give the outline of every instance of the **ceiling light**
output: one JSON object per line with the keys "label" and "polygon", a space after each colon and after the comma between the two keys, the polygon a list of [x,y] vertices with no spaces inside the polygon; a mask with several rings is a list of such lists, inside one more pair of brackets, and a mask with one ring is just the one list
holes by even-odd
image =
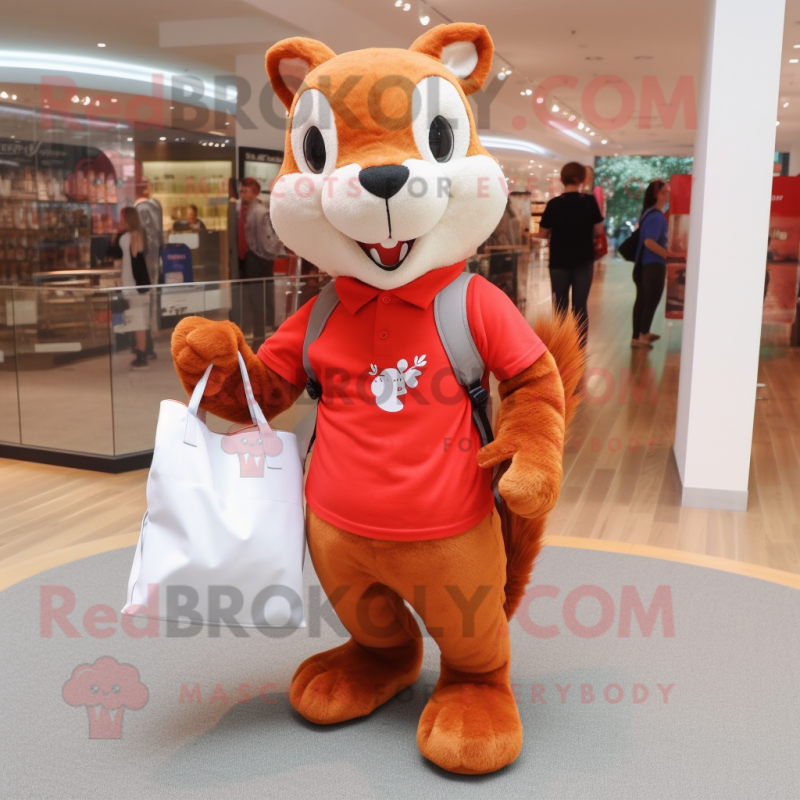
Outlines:
{"label": "ceiling light", "polygon": [[111,98],[111,103],[116,103],[118,102],[117,98]]}
{"label": "ceiling light", "polygon": [[159,141],[166,141],[166,136],[162,136],[158,138],[161,140]]}
{"label": "ceiling light", "polygon": [[106,46],[106,44],[104,43],[98,43],[97,46],[99,48],[105,48]]}
{"label": "ceiling light", "polygon": [[593,131],[592,131],[588,134],[591,136],[595,136],[595,132]]}
{"label": "ceiling light", "polygon": [[570,122],[574,121],[576,118],[574,114],[573,114],[569,116],[568,119]]}
{"label": "ceiling light", "polygon": [[127,141],[130,142],[131,142],[135,139],[132,137],[127,137]]}
{"label": "ceiling light", "polygon": [[419,18],[421,25],[426,26],[429,24],[430,20],[430,16],[426,14],[422,14]]}
{"label": "ceiling light", "polygon": [[780,121],[776,121],[776,126],[779,126],[780,125]]}
{"label": "ceiling light", "polygon": [[578,124],[578,128],[582,130],[585,126],[583,122],[579,122]]}
{"label": "ceiling light", "polygon": [[170,106],[170,110],[174,110],[175,108],[174,104],[173,106]]}
{"label": "ceiling light", "polygon": [[792,58],[794,59],[790,59],[789,62],[791,64],[795,64],[799,62],[800,61],[796,58]]}
{"label": "ceiling light", "polygon": [[71,98],[71,102],[76,103],[78,103],[80,99],[77,95],[75,95]]}
{"label": "ceiling light", "polygon": [[403,10],[406,11],[410,10],[411,6],[411,4],[409,3],[405,3],[403,6]]}
{"label": "ceiling light", "polygon": [[783,108],[784,108],[788,107],[789,103],[788,102],[784,102],[783,104]]}
{"label": "ceiling light", "polygon": [[15,94],[14,93],[11,97],[12,100],[17,100],[17,95]]}
{"label": "ceiling light", "polygon": [[601,142],[604,145],[608,143],[608,140],[606,139],[601,140]]}
{"label": "ceiling light", "polygon": [[10,96],[5,91],[1,91],[3,92],[0,92],[0,98],[5,99],[6,99]]}
{"label": "ceiling light", "polygon": [[498,73],[497,78],[500,80],[505,80],[506,76],[506,72],[502,71]]}
{"label": "ceiling light", "polygon": [[562,112],[562,116],[567,116],[568,112],[565,110],[563,111]]}
{"label": "ceiling light", "polygon": [[795,49],[800,49],[800,44],[797,44],[793,45],[794,50]]}
{"label": "ceiling light", "polygon": [[90,104],[91,100],[91,99],[88,95],[85,99],[84,97],[83,104],[84,106],[88,106]]}
{"label": "ceiling light", "polygon": [[553,104],[551,111],[554,113],[558,112],[560,110],[558,105],[557,104]]}
{"label": "ceiling light", "polygon": [[510,75],[512,73],[512,69],[507,67],[502,70],[508,75]]}
{"label": "ceiling light", "polygon": [[395,7],[402,7],[403,5],[404,0],[396,0],[395,4]]}
{"label": "ceiling light", "polygon": [[528,162],[532,164],[536,161],[534,159],[530,159],[530,162]]}
{"label": "ceiling light", "polygon": [[525,90],[525,94],[528,96],[532,95],[532,89],[529,88]]}
{"label": "ceiling light", "polygon": [[525,95],[525,91],[520,91],[520,95],[524,96]]}
{"label": "ceiling light", "polygon": [[503,150],[510,150],[519,151],[542,156],[546,155],[547,151],[529,141],[516,139],[509,137],[504,137],[486,134],[488,135],[479,135],[480,142],[487,148],[495,148]]}
{"label": "ceiling light", "polygon": [[100,106],[100,104],[99,100],[96,100],[95,102],[95,106],[98,107]]}

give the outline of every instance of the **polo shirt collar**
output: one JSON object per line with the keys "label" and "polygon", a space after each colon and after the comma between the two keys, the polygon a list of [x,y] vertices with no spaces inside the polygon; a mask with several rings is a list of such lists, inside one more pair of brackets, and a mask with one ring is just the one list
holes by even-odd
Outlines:
{"label": "polo shirt collar", "polygon": [[[401,287],[386,292],[422,309],[426,309],[431,303],[438,292],[454,280],[465,269],[465,261],[453,265],[435,269]],[[350,276],[340,276],[335,279],[336,292],[342,304],[350,314],[355,314],[365,305],[379,295],[383,291]]]}

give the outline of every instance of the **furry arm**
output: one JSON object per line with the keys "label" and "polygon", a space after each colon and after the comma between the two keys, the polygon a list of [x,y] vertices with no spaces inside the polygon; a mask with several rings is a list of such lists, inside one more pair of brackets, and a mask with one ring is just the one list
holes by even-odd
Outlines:
{"label": "furry arm", "polygon": [[216,322],[197,317],[190,317],[181,321],[176,327],[172,337],[171,348],[176,370],[186,392],[190,395],[210,362],[214,364],[201,405],[207,411],[229,421],[243,423],[251,423],[236,353],[241,352],[249,375],[255,398],[269,420],[289,408],[301,394],[304,387],[297,387],[287,381],[264,364],[246,343],[241,331],[234,323],[226,321]]}
{"label": "furry arm", "polygon": [[550,352],[546,352],[532,365],[519,374],[500,383],[499,390],[502,402],[498,413],[495,440],[478,452],[478,464],[487,469],[511,458],[511,463],[497,486],[512,513],[529,519],[540,517],[551,510],[558,498],[562,477],[562,462],[565,434],[565,399],[564,390],[556,363]]}

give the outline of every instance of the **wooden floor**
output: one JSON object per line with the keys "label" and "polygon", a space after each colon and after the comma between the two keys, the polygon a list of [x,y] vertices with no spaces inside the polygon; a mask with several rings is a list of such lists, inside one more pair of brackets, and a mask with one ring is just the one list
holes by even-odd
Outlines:
{"label": "wooden floor", "polygon": [[[676,409],[681,323],[668,324],[660,310],[654,331],[663,336],[651,352],[629,348],[632,293],[629,264],[612,261],[598,269],[590,303],[588,397],[574,425],[565,455],[565,478],[561,497],[548,525],[551,536],[647,545],[722,558],[800,574],[800,350],[781,347],[763,347],[759,374],[764,386],[757,404],[748,512],[728,512],[680,508],[678,477],[671,452]],[[146,470],[114,476],[0,459],[0,575],[34,574],[66,548],[79,553],[82,546],[107,549],[135,543],[145,505]],[[630,374],[638,384],[652,376],[654,390],[638,398],[625,381]]]}

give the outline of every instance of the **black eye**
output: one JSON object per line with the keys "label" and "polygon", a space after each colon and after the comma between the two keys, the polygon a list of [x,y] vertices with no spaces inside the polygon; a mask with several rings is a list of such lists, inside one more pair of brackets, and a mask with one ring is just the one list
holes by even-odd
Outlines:
{"label": "black eye", "polygon": [[112,688],[112,692],[117,693],[118,693],[121,691],[121,687],[119,685],[115,684]]}
{"label": "black eye", "polygon": [[440,115],[434,118],[431,124],[429,132],[429,144],[433,157],[439,162],[446,162],[451,158],[453,150],[454,140],[452,128],[448,121]]}
{"label": "black eye", "polygon": [[319,128],[313,126],[308,129],[304,139],[303,150],[305,159],[311,171],[318,174],[322,172],[325,166],[326,158],[326,152],[324,140]]}
{"label": "black eye", "polygon": [[95,684],[90,687],[90,691],[94,694],[97,694],[100,690],[100,686]]}

